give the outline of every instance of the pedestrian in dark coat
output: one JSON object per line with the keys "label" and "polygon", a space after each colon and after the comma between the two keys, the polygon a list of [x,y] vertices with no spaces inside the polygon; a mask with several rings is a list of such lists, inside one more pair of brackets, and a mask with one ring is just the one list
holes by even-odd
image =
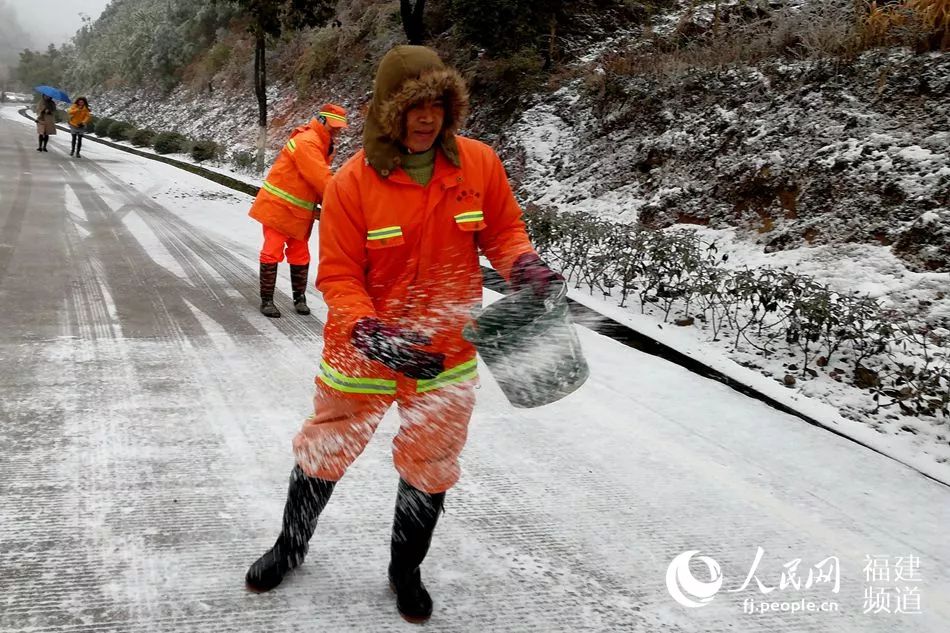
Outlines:
{"label": "pedestrian in dark coat", "polygon": [[34,106],[39,144],[38,145],[37,151],[48,151],[47,147],[49,136],[56,134],[56,105],[52,98],[45,95],[43,95],[41,100]]}

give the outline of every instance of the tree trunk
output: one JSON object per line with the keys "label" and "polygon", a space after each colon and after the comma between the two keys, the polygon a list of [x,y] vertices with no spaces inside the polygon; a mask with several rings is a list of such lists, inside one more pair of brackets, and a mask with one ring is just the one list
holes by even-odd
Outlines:
{"label": "tree trunk", "polygon": [[257,169],[259,173],[263,173],[267,131],[267,109],[266,78],[265,37],[264,33],[259,33],[256,38],[254,69],[254,81],[259,110],[259,117],[258,121],[259,129],[257,152]]}
{"label": "tree trunk", "polygon": [[416,45],[422,45],[425,39],[425,30],[423,18],[425,4],[425,0],[400,0],[400,9],[403,26],[409,44]]}

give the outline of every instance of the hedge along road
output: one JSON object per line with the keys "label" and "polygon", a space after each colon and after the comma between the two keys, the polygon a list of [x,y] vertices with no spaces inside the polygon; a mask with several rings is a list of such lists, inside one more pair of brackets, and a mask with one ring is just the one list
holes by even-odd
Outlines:
{"label": "hedge along road", "polygon": [[[814,416],[790,403],[793,398],[779,396],[774,388],[771,395],[756,385],[762,385],[762,380],[750,379],[752,371],[727,362],[728,372],[712,366],[687,352],[681,351],[644,332],[612,319],[569,297],[570,310],[575,322],[627,346],[664,359],[697,374],[719,382],[747,396],[765,403],[778,410],[792,415],[870,450],[895,460],[934,481],[950,487],[950,482],[945,481],[899,458],[833,426],[834,422]],[[88,135],[86,139],[126,152],[174,166],[232,189],[256,197],[258,187],[235,178],[189,163]],[[506,282],[493,269],[482,266],[484,286],[504,295],[511,291]],[[24,107],[19,114],[30,120],[35,120]],[[58,124],[58,129],[68,133],[68,128]]]}

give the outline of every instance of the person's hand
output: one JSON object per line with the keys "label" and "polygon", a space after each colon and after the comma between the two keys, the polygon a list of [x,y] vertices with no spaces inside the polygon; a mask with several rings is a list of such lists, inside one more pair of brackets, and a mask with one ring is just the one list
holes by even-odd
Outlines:
{"label": "person's hand", "polygon": [[564,277],[547,266],[536,253],[530,252],[518,257],[512,268],[510,282],[512,289],[516,292],[529,287],[533,290],[535,297],[539,299],[546,299],[557,294],[565,282]]}
{"label": "person's hand", "polygon": [[417,380],[434,378],[444,371],[444,354],[425,351],[418,347],[431,344],[430,338],[412,330],[386,325],[374,317],[364,317],[357,322],[353,329],[351,339],[354,346],[370,359],[377,361],[398,372]]}

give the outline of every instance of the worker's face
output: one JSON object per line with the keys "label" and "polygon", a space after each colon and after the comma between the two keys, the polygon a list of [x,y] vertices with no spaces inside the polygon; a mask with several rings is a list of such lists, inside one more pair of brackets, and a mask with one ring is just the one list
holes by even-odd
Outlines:
{"label": "worker's face", "polygon": [[405,115],[405,133],[401,141],[406,148],[415,153],[428,151],[435,143],[442,130],[445,116],[445,107],[443,99],[421,101],[408,109]]}
{"label": "worker's face", "polygon": [[334,144],[337,144],[339,138],[342,132],[343,128],[335,127],[327,127],[331,139]]}

